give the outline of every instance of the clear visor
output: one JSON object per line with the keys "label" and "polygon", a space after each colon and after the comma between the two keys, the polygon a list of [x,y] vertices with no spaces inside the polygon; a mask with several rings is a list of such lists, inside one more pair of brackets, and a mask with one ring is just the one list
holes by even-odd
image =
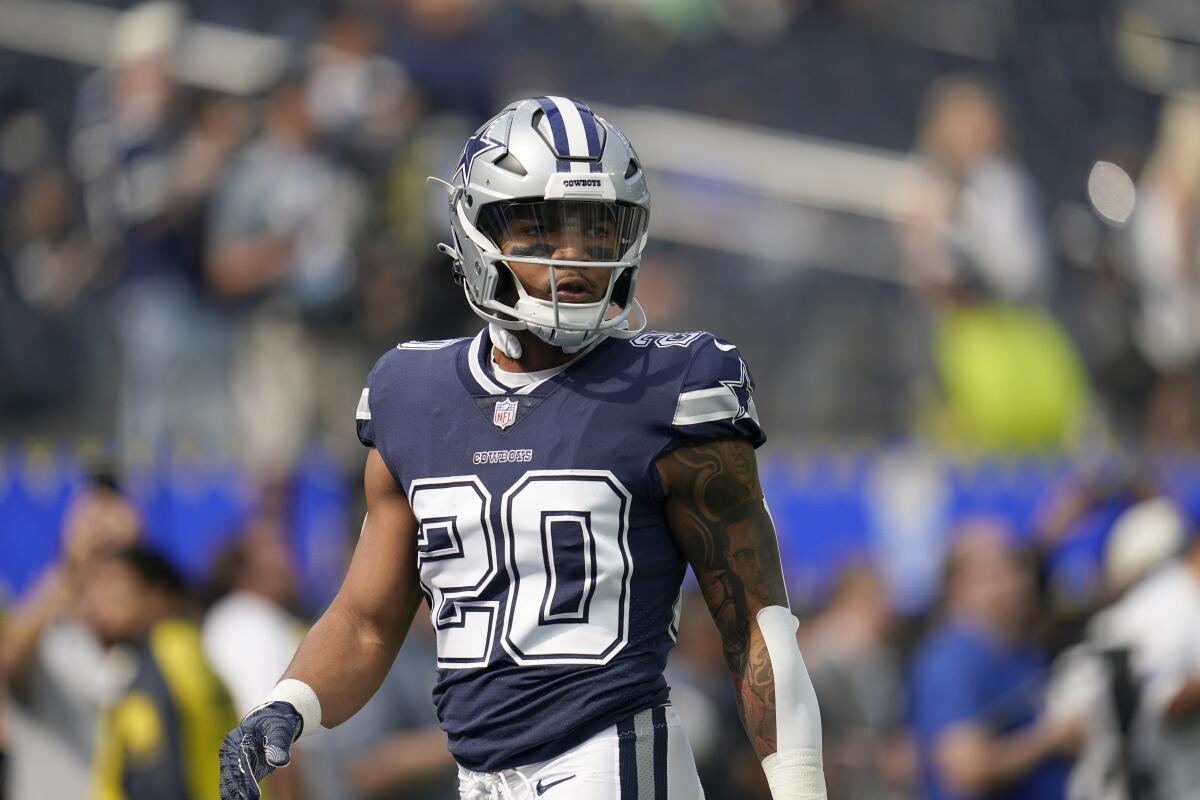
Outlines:
{"label": "clear visor", "polygon": [[505,201],[489,204],[480,211],[477,226],[504,255],[542,259],[558,259],[572,261],[618,262],[640,242],[646,228],[647,214],[644,208],[612,202],[571,200],[533,200],[529,201]]}

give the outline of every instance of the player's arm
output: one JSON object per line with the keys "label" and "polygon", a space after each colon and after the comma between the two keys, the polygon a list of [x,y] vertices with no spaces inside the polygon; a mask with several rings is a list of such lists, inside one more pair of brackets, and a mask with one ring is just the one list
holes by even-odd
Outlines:
{"label": "player's arm", "polygon": [[657,464],[666,495],[665,514],[674,539],[694,571],[721,636],[727,665],[732,672],[740,715],[750,739],[767,772],[774,799],[826,797],[820,762],[820,720],[815,694],[795,640],[796,623],[790,612],[774,528],[764,502],[751,443],[743,439],[728,439],[680,448],[660,458]]}
{"label": "player's arm", "polygon": [[934,749],[934,763],[944,781],[954,792],[972,796],[998,792],[1025,777],[1050,758],[1068,756],[1077,750],[1083,733],[1078,721],[1043,718],[1031,726],[1008,734],[995,734],[982,724],[965,722],[952,726],[936,738]]}
{"label": "player's arm", "polygon": [[38,582],[28,601],[13,611],[0,636],[0,679],[7,683],[12,690],[22,688],[34,662],[41,638],[56,616],[68,609],[72,599],[72,591],[69,584],[69,579],[61,568],[53,567]]}
{"label": "player's arm", "polygon": [[283,678],[306,682],[320,699],[321,723],[327,727],[335,727],[358,711],[381,685],[403,641],[420,600],[416,556],[417,523],[404,494],[374,448],[367,457],[364,480],[368,513],[344,582],[328,610],[318,620],[301,643]]}
{"label": "player's arm", "polygon": [[420,599],[416,560],[417,524],[403,493],[376,450],[369,451],[364,478],[368,512],[348,572],[334,601],[305,637],[276,689],[227,737],[221,752],[221,797],[254,800],[259,796],[256,783],[275,768],[288,764],[290,744],[302,733],[339,724],[359,710],[380,686],[403,641]]}

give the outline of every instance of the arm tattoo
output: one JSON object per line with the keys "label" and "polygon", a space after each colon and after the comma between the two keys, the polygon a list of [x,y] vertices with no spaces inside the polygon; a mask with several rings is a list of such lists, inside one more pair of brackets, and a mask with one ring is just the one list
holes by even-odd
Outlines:
{"label": "arm tattoo", "polygon": [[772,605],[788,606],[774,529],[764,504],[751,445],[743,440],[726,440],[676,450],[658,461],[667,492],[666,513],[672,535],[691,565],[722,637],[726,661],[733,675],[739,712],[759,758],[776,751],[774,678],[765,644],[753,620],[759,609]]}

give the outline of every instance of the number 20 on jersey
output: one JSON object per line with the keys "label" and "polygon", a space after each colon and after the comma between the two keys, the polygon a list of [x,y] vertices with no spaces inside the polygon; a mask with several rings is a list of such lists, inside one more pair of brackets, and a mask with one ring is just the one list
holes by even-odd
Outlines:
{"label": "number 20 on jersey", "polygon": [[[492,660],[497,627],[501,646],[517,664],[604,664],[628,644],[631,560],[628,542],[630,493],[611,472],[594,470],[528,471],[499,498],[500,532],[495,531],[492,516],[494,498],[476,475],[414,480],[410,488],[410,504],[419,522],[418,557],[421,584],[429,600],[437,636],[439,669],[483,668]],[[496,589],[502,569],[508,578],[505,593]]]}

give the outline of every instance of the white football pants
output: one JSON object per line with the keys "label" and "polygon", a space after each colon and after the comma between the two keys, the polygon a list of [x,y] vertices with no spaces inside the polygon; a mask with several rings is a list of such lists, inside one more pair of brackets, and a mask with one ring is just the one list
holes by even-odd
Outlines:
{"label": "white football pants", "polygon": [[641,711],[629,719],[603,730],[583,743],[550,760],[496,773],[476,773],[459,767],[459,788],[461,800],[700,800],[704,798],[691,748],[679,719],[670,704]]}

